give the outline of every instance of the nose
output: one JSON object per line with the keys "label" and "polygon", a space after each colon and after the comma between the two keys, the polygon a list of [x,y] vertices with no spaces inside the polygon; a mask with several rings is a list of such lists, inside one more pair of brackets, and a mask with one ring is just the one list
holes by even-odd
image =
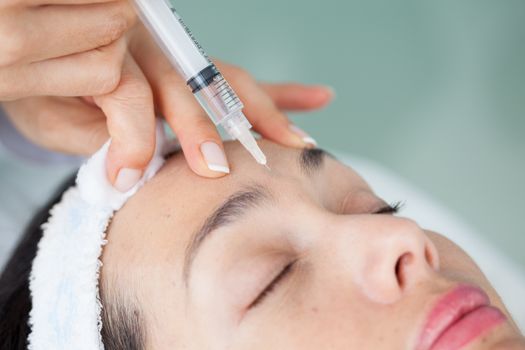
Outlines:
{"label": "nose", "polygon": [[335,239],[336,251],[347,257],[351,256],[351,260],[346,265],[351,271],[352,279],[366,297],[375,302],[388,304],[395,302],[417,285],[430,278],[433,272],[439,268],[439,260],[437,251],[434,245],[419,226],[411,220],[383,215],[362,215],[341,220],[336,229],[338,237],[351,238],[349,245]]}

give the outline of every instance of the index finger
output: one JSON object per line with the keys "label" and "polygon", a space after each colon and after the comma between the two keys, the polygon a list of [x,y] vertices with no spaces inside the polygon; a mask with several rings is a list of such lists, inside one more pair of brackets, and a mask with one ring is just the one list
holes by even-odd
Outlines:
{"label": "index finger", "polygon": [[134,186],[141,178],[144,170],[153,156],[155,145],[155,117],[152,91],[144,75],[132,57],[128,53],[124,62],[121,81],[115,90],[107,95],[94,97],[94,101],[103,111],[107,118],[108,131],[111,137],[111,143],[107,159],[107,175],[109,180],[118,191],[126,192]]}
{"label": "index finger", "polygon": [[28,6],[52,5],[72,5],[93,4],[102,3],[117,2],[121,2],[126,0],[24,0],[23,3]]}
{"label": "index finger", "polygon": [[321,108],[327,105],[334,98],[334,92],[332,88],[326,86],[314,85],[307,85],[295,83],[283,83],[277,84],[259,83],[260,87],[268,94],[278,108],[282,110],[295,111],[308,111]]}

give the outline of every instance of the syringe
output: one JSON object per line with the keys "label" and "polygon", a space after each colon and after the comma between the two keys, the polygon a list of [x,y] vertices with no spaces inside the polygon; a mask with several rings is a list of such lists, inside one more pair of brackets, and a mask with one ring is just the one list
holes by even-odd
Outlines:
{"label": "syringe", "polygon": [[266,165],[266,158],[250,131],[251,125],[242,112],[244,106],[233,90],[193,36],[189,29],[175,10],[170,0],[134,0],[139,15],[143,22],[150,31],[165,54],[172,64],[186,81],[189,87],[215,125],[221,125],[230,136],[238,140],[260,164]]}

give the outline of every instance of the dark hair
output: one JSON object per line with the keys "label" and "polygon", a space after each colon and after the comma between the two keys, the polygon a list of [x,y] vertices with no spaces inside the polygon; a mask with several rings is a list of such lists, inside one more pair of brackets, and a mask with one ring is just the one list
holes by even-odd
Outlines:
{"label": "dark hair", "polygon": [[[28,325],[29,313],[31,309],[31,301],[29,289],[29,277],[33,260],[36,255],[37,246],[42,236],[41,225],[48,220],[50,210],[61,198],[63,193],[74,184],[74,177],[70,177],[60,188],[56,195],[35,215],[26,229],[18,245],[11,256],[0,276],[0,350],[25,350],[27,346],[27,340],[30,330]],[[145,346],[145,332],[139,308],[131,303],[125,303],[118,297],[107,298],[102,285],[101,287],[101,296],[103,307],[102,318],[103,322],[102,337],[106,350],[143,350]]]}

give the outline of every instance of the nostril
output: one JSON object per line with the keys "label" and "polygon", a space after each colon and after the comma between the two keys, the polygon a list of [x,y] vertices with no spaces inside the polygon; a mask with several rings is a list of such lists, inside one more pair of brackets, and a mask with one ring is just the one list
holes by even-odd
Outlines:
{"label": "nostril", "polygon": [[425,259],[432,269],[437,270],[439,269],[439,259],[437,253],[433,248],[434,247],[426,243],[425,248]]}
{"label": "nostril", "polygon": [[405,285],[406,281],[405,270],[406,266],[409,265],[413,257],[412,253],[406,253],[402,254],[398,259],[395,266],[395,272],[397,281],[399,288],[403,289]]}

